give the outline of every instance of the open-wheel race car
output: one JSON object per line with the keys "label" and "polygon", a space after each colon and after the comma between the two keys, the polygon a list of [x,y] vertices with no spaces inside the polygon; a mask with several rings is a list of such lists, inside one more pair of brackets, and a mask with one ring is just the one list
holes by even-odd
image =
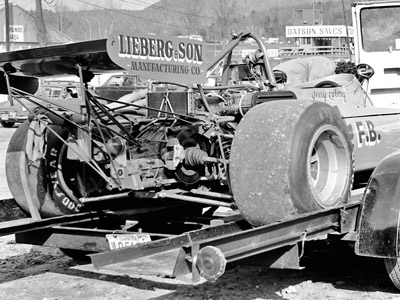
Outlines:
{"label": "open-wheel race car", "polygon": [[[57,110],[41,105],[31,111],[29,120],[19,126],[9,143],[6,160],[6,170],[9,187],[18,204],[28,213],[49,217],[100,208],[111,209],[115,208],[150,213],[161,210],[169,214],[204,214],[220,207],[237,208],[249,223],[256,226],[284,220],[303,213],[338,206],[348,201],[352,187],[365,186],[371,172],[383,158],[397,149],[399,144],[400,110],[375,107],[362,87],[374,73],[368,65],[359,65],[357,77],[352,74],[335,74],[296,86],[282,82],[282,73],[272,71],[265,47],[260,38],[252,33],[243,33],[236,36],[224,50],[206,64],[201,44],[183,39],[165,39],[146,35],[135,37],[119,34],[109,39],[0,54],[4,76],[1,80],[2,92],[10,92],[17,101],[23,97],[36,104],[34,93],[37,77],[73,73],[80,77],[83,89],[95,74],[126,69],[156,80],[151,83],[148,90],[136,91],[117,100],[100,99],[87,90],[82,104],[73,109]],[[236,45],[252,38],[260,48],[240,62],[231,60]],[[217,85],[204,85],[206,74],[218,67],[222,70]]]}

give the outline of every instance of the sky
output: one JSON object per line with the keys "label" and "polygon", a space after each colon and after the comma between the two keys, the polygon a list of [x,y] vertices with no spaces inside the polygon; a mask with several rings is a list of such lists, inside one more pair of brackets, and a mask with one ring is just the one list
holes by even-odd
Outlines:
{"label": "sky", "polygon": [[[98,9],[102,7],[109,8],[115,8],[137,10],[141,10],[152,4],[157,2],[160,0],[42,0],[43,9],[51,10],[55,10],[56,7],[61,5],[67,7],[72,10],[93,9]],[[20,6],[27,10],[35,10],[35,0],[8,0],[10,4],[15,3]],[[0,9],[4,4],[5,0],[0,0]]]}

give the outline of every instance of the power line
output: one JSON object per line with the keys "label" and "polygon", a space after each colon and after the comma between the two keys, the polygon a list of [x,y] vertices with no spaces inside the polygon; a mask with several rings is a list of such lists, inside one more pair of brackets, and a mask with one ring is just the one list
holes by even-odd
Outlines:
{"label": "power line", "polygon": [[44,0],[44,1],[48,6],[53,7],[57,6],[58,4],[58,0]]}
{"label": "power line", "polygon": [[[193,17],[198,17],[212,19],[212,17],[194,14],[186,12],[180,11],[175,10],[171,9],[155,4],[153,5],[152,5],[150,9],[155,9],[172,12],[174,13],[181,14]],[[144,1],[136,0],[133,1],[137,3],[133,3],[133,2],[126,0],[119,0],[126,3],[127,3],[139,5],[146,7],[150,6],[151,4]]]}
{"label": "power line", "polygon": [[[138,19],[155,23],[162,25],[164,25],[174,27],[181,29],[187,29],[187,27],[182,26],[174,24],[162,22],[153,19],[149,19],[142,17],[133,15],[126,12],[122,10],[117,10],[110,8],[109,8],[95,4],[82,0],[76,0],[84,4],[90,5],[104,10],[109,11],[123,15],[124,15]],[[131,4],[135,4],[134,3],[126,1],[127,0],[120,0]],[[210,32],[215,33],[215,31],[214,30],[210,30]]]}
{"label": "power line", "polygon": [[123,15],[146,21],[163,25],[180,28],[185,28],[185,27],[174,24],[171,24],[157,21],[153,19],[149,19],[137,16],[127,13],[124,11],[120,11],[113,9],[105,7],[95,4],[87,2],[83,0],[76,0],[84,4],[87,4],[101,9],[117,13]]}
{"label": "power line", "polygon": [[[186,15],[192,17],[196,17],[214,20],[214,18],[209,16],[194,14],[186,12],[175,10],[162,6],[156,5],[158,4],[150,5],[152,4],[144,1],[136,0],[132,0],[137,3],[133,3],[133,2],[126,0],[121,0],[119,1],[131,4],[141,5],[144,7],[152,6],[149,8],[154,9],[155,9],[167,11],[179,14]],[[239,21],[237,23],[248,25],[253,25],[253,24],[245,22]]]}

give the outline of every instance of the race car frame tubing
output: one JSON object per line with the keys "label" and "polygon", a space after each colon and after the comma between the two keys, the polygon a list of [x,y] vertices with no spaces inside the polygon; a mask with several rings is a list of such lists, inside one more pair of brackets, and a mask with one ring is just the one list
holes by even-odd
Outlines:
{"label": "race car frame tubing", "polygon": [[265,58],[264,61],[265,70],[267,74],[268,79],[272,87],[276,87],[276,80],[271,68],[267,54],[266,50],[261,39],[257,36],[250,33],[250,32],[240,34],[231,41],[224,50],[212,59],[208,64],[207,71],[209,71],[221,60],[230,53],[231,53],[236,46],[241,42],[249,38],[253,38],[257,43]]}
{"label": "race car frame tubing", "polygon": [[10,79],[9,81],[9,76],[8,72],[3,68],[5,67],[2,67],[4,74],[4,75],[6,82],[8,93],[8,100],[11,106],[14,106],[11,90]]}

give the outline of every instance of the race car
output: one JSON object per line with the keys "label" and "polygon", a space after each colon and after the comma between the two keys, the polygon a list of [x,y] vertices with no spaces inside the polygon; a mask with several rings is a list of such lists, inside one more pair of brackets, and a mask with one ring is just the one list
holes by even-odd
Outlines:
{"label": "race car", "polygon": [[[399,144],[400,109],[375,107],[363,88],[374,73],[370,65],[360,64],[357,70],[358,79],[354,74],[335,74],[294,86],[284,82],[285,74],[273,71],[268,60],[267,52],[261,38],[247,31],[235,36],[225,50],[207,62],[202,51],[202,44],[192,40],[144,35],[115,34],[106,40],[0,54],[0,62],[14,68],[4,68],[5,76],[44,76],[64,74],[77,74],[84,85],[96,74],[124,69],[154,80],[148,90],[136,91],[117,100],[98,98],[86,89],[84,105],[76,110],[59,112],[41,105],[31,113],[29,120],[20,126],[10,141],[6,161],[6,170],[9,187],[18,204],[29,214],[36,210],[42,218],[102,208],[111,209],[117,208],[146,213],[166,211],[170,214],[203,214],[221,207],[237,209],[251,225],[256,226],[289,219],[297,215],[340,205],[348,201],[352,188],[365,186],[371,172],[380,160],[397,149]],[[240,62],[230,60],[235,46],[251,38],[260,48]],[[222,67],[221,78],[212,86],[203,84],[216,66]],[[12,93],[36,103],[31,94],[11,85]],[[98,100],[107,100],[107,105]]]}

